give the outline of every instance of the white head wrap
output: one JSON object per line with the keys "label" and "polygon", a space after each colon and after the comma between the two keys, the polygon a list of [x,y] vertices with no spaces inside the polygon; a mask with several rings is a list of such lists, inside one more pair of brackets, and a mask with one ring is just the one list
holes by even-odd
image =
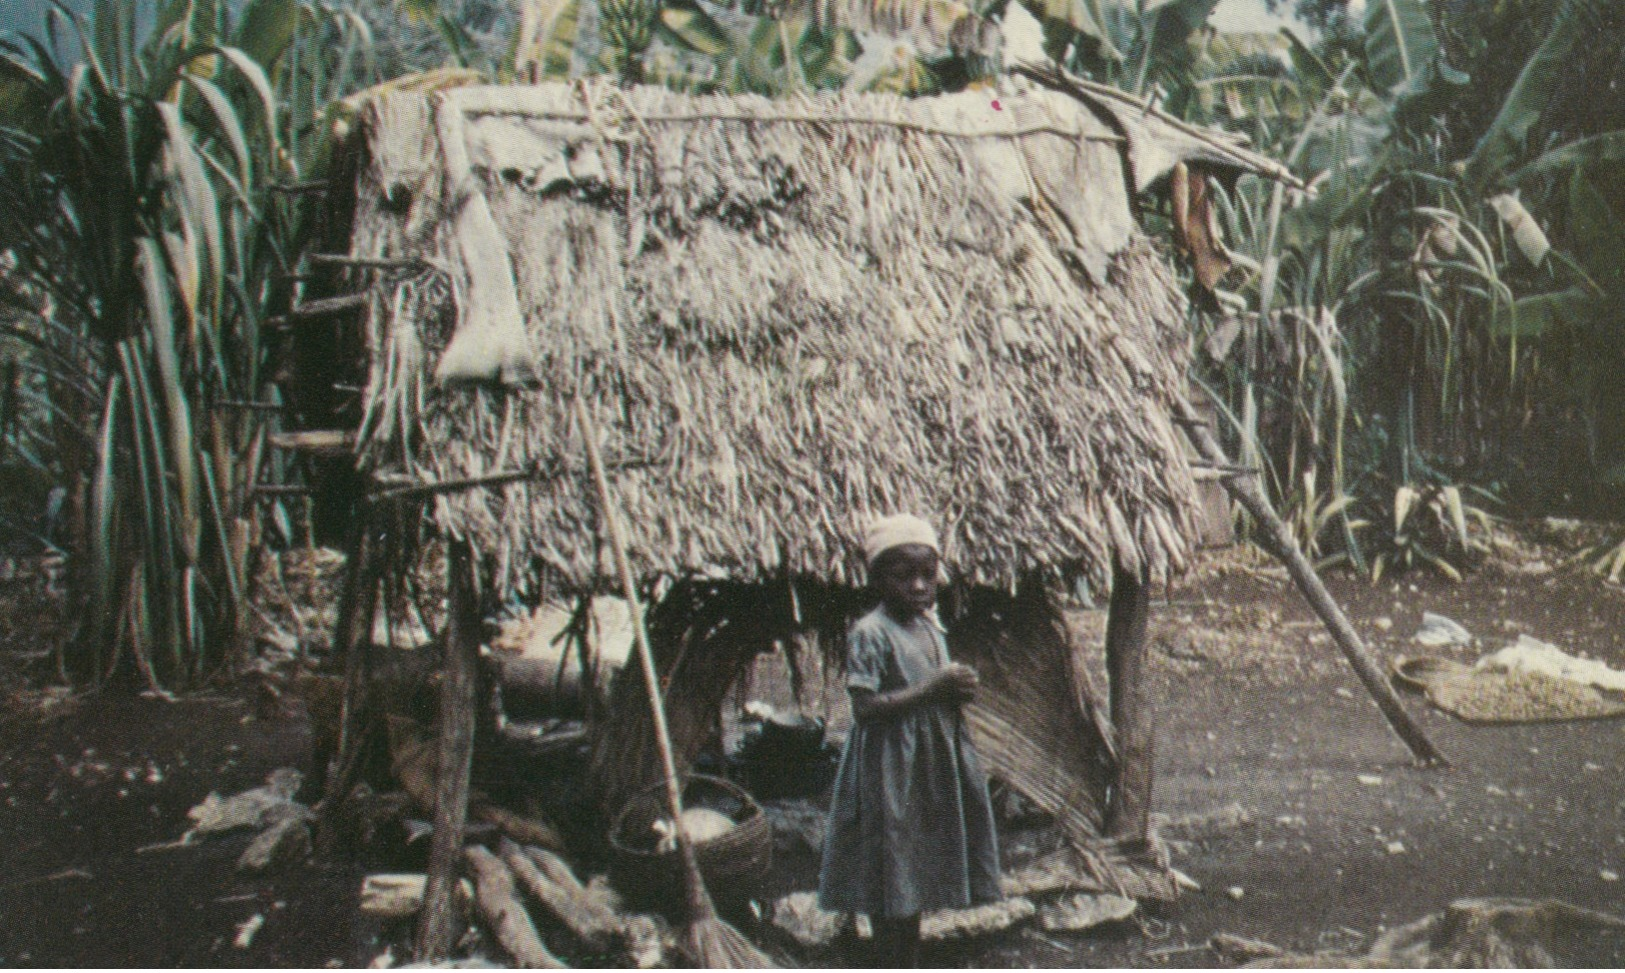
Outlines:
{"label": "white head wrap", "polygon": [[871,568],[879,555],[892,548],[910,544],[923,545],[941,554],[937,535],[932,525],[920,518],[906,513],[880,518],[870,523],[864,536],[865,564]]}

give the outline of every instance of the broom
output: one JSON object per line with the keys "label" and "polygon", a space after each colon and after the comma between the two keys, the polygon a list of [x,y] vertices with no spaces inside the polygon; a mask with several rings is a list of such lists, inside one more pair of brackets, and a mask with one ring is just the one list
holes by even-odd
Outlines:
{"label": "broom", "polygon": [[576,416],[586,442],[587,456],[598,494],[605,531],[614,554],[633,624],[634,643],[646,681],[658,751],[665,779],[667,803],[683,868],[689,923],[686,930],[684,946],[691,959],[700,967],[735,969],[767,968],[775,965],[745,937],[719,917],[703,882],[692,841],[682,826],[681,791],[653,657],[627,551],[593,428],[581,398],[575,399]]}

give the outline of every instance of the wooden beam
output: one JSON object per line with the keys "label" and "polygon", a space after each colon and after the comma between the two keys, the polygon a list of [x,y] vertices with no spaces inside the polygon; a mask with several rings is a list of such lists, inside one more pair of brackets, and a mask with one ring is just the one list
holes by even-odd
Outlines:
{"label": "wooden beam", "polygon": [[1147,631],[1150,612],[1150,585],[1142,567],[1130,571],[1114,560],[1113,582],[1108,611],[1105,648],[1109,683],[1110,711],[1117,759],[1116,776],[1106,819],[1106,835],[1131,848],[1149,841],[1149,817],[1154,779],[1154,700],[1151,687]]}
{"label": "wooden beam", "polygon": [[406,258],[402,259],[357,257],[344,254],[316,253],[308,253],[305,259],[314,264],[369,269],[410,269],[428,266],[428,262],[420,258]]}
{"label": "wooden beam", "polygon": [[212,404],[218,409],[229,409],[251,411],[283,412],[291,409],[291,404],[265,401],[221,399]]}
{"label": "wooden beam", "polygon": [[454,942],[454,922],[451,898],[458,863],[462,858],[473,752],[480,641],[480,619],[475,595],[472,556],[467,541],[452,541],[448,551],[448,633],[437,725],[439,738],[432,842],[430,850],[424,900],[414,947],[414,961],[422,964],[446,959]]}
{"label": "wooden beam", "polygon": [[366,291],[362,291],[313,300],[295,305],[286,314],[266,318],[264,324],[269,329],[287,329],[294,323],[336,316],[367,307],[372,296]]}
{"label": "wooden beam", "polygon": [[349,545],[348,558],[340,592],[337,622],[333,638],[333,649],[344,659],[345,671],[341,698],[337,746],[328,774],[319,811],[324,819],[323,830],[327,831],[326,818],[347,796],[360,766],[360,756],[367,723],[366,703],[372,668],[371,644],[373,623],[378,599],[378,584],[383,564],[377,538],[373,537],[368,518],[364,513],[358,520]]}
{"label": "wooden beam", "polygon": [[324,193],[330,188],[327,180],[307,180],[309,181],[282,183],[271,183],[266,187],[268,191],[275,193],[289,194]]}
{"label": "wooden beam", "polygon": [[[1265,549],[1282,562],[1314,612],[1318,616],[1388,722],[1419,763],[1425,766],[1448,766],[1449,762],[1412,720],[1376,662],[1370,656],[1359,637],[1278,514],[1273,509],[1254,477],[1226,477],[1220,481],[1233,498],[1245,508],[1259,527],[1258,538]],[[1233,465],[1210,430],[1194,423],[1195,409],[1188,403],[1179,403],[1183,427],[1203,458],[1215,466]]]}
{"label": "wooden beam", "polygon": [[330,430],[306,430],[271,432],[267,437],[267,441],[273,448],[322,455],[343,455],[353,452],[355,444],[355,432],[348,430]]}
{"label": "wooden beam", "polygon": [[295,320],[302,320],[340,314],[366,307],[370,302],[370,293],[363,291],[312,300],[296,305],[289,310],[288,317]]}
{"label": "wooden beam", "polygon": [[308,496],[313,494],[312,488],[306,485],[290,484],[271,484],[261,483],[254,485],[253,491],[256,495],[276,497],[283,496]]}

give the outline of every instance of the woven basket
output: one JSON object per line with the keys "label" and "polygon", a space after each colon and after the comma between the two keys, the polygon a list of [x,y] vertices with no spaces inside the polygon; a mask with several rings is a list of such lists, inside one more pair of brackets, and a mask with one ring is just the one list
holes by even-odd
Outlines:
{"label": "woven basket", "polygon": [[[685,778],[682,796],[684,809],[703,807],[720,812],[736,825],[717,837],[695,844],[696,857],[709,894],[720,904],[742,902],[755,893],[772,866],[772,833],[770,821],[747,792],[725,779],[692,773]],[[616,816],[608,836],[612,851],[611,879],[622,895],[636,902],[667,905],[683,902],[682,860],[676,850],[662,854],[655,850],[654,820],[669,818],[664,781],[638,792]]]}

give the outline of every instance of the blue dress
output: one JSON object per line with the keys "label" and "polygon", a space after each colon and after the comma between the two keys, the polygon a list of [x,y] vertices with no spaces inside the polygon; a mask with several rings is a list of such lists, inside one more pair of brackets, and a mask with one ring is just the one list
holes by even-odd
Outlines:
{"label": "blue dress", "polygon": [[[823,852],[819,893],[823,909],[887,918],[903,918],[935,910],[964,907],[999,900],[999,865],[993,816],[985,778],[957,704],[923,705],[893,717],[854,723],[836,777]],[[848,687],[885,693],[923,682],[948,663],[945,637],[930,615],[900,624],[881,606],[857,622],[848,636]]]}

